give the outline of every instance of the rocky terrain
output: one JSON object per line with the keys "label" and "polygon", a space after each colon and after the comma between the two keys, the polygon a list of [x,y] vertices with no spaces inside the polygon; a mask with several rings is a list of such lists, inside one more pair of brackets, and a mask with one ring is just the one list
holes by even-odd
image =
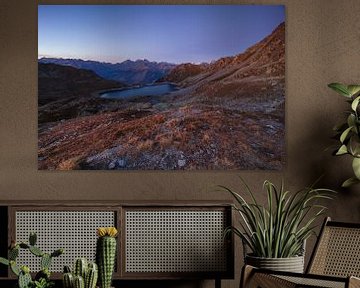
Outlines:
{"label": "rocky terrain", "polygon": [[80,69],[85,69],[93,71],[99,76],[105,79],[118,81],[128,85],[153,83],[164,76],[177,65],[164,62],[151,62],[145,59],[133,61],[129,60],[119,63],[114,64],[102,62],[77,59],[47,58],[41,58],[38,63],[49,63],[72,67]]}
{"label": "rocky terrain", "polygon": [[109,100],[101,99],[102,103],[89,114],[66,120],[51,122],[47,121],[39,124],[39,169],[57,169],[61,170],[82,169],[168,169],[172,170],[213,169],[280,169],[284,166],[285,151],[285,25],[281,24],[267,37],[244,52],[235,56],[222,58],[207,65],[184,64],[176,67],[166,76],[161,79],[173,82],[183,89],[162,96],[138,97],[124,100]]}
{"label": "rocky terrain", "polygon": [[182,64],[178,65],[171,70],[168,74],[161,78],[156,81],[159,82],[173,82],[178,83],[184,80],[189,77],[194,76],[201,73],[205,71],[206,67],[208,67],[208,64],[196,65],[197,64],[188,63],[184,63],[186,64]]}
{"label": "rocky terrain", "polygon": [[97,94],[94,96],[94,91],[118,88],[124,87],[124,84],[116,81],[108,80],[101,78],[92,71],[54,64],[48,64],[38,63],[38,120],[39,124],[67,119],[97,113],[99,112],[99,107],[108,103],[99,98]]}

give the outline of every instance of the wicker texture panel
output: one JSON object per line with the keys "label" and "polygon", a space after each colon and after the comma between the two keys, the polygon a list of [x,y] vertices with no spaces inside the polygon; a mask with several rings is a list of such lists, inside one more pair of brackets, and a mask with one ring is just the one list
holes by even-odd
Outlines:
{"label": "wicker texture panel", "polygon": [[335,227],[327,226],[324,231],[322,239],[312,265],[309,272],[315,274],[337,276],[342,276],[346,277],[351,275],[353,276],[360,277],[360,229],[341,227]]}
{"label": "wicker texture panel", "polygon": [[126,223],[125,242],[126,255],[125,268],[125,272],[219,272],[226,271],[226,251],[223,239],[223,231],[226,224],[225,213],[222,211],[197,211],[181,210],[177,211],[173,210],[169,211],[163,210],[143,210],[139,211],[126,211],[125,218]]}
{"label": "wicker texture panel", "polygon": [[[51,253],[56,249],[61,248],[65,248],[65,253],[54,260],[50,268],[51,272],[62,272],[64,264],[71,266],[76,258],[81,257],[85,257],[90,260],[95,260],[96,238],[96,228],[104,226],[115,226],[115,211],[16,211],[16,240],[28,242],[28,237],[30,232],[35,231],[38,236],[38,241],[37,246],[45,252]],[[18,258],[18,262],[28,265],[32,272],[40,270],[40,259],[34,256],[28,251],[21,251]]]}
{"label": "wicker texture panel", "polygon": [[274,288],[278,287],[285,288],[295,288],[297,287],[295,283],[290,282],[284,279],[277,277],[273,277],[271,274],[255,273],[247,283],[245,283],[245,287],[248,288]]}
{"label": "wicker texture panel", "polygon": [[309,278],[307,278],[288,276],[281,276],[277,275],[277,277],[286,280],[295,284],[297,285],[294,287],[305,287],[309,286],[313,287],[340,288],[346,288],[345,281],[341,282],[328,280]]}

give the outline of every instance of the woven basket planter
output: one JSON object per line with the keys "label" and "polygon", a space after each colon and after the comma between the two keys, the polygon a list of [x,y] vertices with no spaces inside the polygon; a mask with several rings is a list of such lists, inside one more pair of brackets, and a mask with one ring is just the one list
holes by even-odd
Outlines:
{"label": "woven basket planter", "polygon": [[279,271],[293,272],[302,273],[304,272],[304,256],[298,256],[286,258],[269,258],[255,257],[250,255],[246,255],[245,259],[245,263],[252,266],[259,268],[272,270]]}

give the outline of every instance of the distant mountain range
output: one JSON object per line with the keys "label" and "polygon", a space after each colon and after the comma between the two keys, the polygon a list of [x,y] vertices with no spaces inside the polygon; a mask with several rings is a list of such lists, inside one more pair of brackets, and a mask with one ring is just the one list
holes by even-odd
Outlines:
{"label": "distant mountain range", "polygon": [[50,58],[42,58],[37,61],[40,63],[49,63],[67,66],[71,66],[75,68],[82,69],[92,70],[98,75],[105,79],[118,81],[128,85],[139,84],[148,84],[154,82],[168,74],[168,73],[177,65],[165,62],[151,62],[145,59],[133,61],[129,60],[115,64],[95,61],[76,59]]}

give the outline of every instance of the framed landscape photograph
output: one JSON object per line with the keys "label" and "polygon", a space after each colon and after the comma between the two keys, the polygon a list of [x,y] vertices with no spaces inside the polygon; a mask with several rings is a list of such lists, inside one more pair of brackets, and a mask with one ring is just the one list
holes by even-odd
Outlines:
{"label": "framed landscape photograph", "polygon": [[38,5],[38,169],[46,170],[282,170],[285,161],[285,7],[281,5]]}

